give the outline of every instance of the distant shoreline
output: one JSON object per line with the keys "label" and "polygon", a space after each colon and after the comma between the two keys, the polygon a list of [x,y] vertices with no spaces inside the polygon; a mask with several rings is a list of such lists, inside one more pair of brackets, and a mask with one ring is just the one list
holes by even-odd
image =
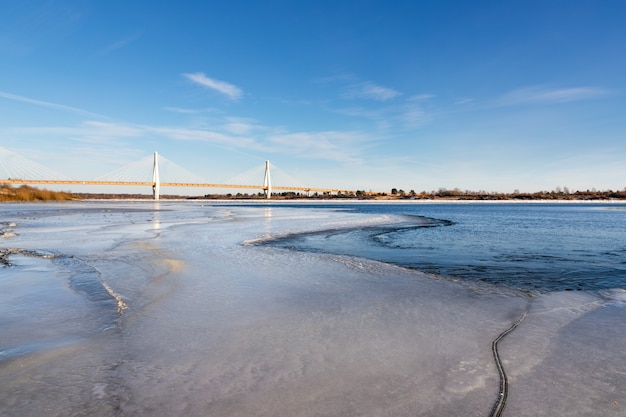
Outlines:
{"label": "distant shoreline", "polygon": [[[162,193],[160,200],[238,201],[246,202],[280,201],[325,201],[394,202],[559,202],[626,202],[626,189],[619,191],[577,191],[572,193],[559,191],[528,193],[495,193],[448,190],[442,189],[436,192],[406,193],[400,190],[393,189],[391,193],[379,192],[379,193],[359,191],[333,194],[327,193],[308,196],[300,193],[288,192],[273,194],[268,201],[262,193],[254,194],[213,194],[201,196],[168,195]],[[78,193],[50,191],[29,186],[13,187],[7,185],[0,187],[0,202],[72,201],[89,200],[152,200],[152,195],[144,194],[98,193]]]}
{"label": "distant shoreline", "polygon": [[323,199],[302,198],[284,199],[277,198],[263,199],[210,198],[212,199],[178,197],[170,196],[156,201],[146,196],[141,198],[88,198],[74,201],[116,201],[125,202],[181,202],[188,201],[203,202],[219,204],[252,204],[256,205],[287,204],[291,203],[304,204],[394,204],[510,204],[626,204],[626,199],[587,200],[577,199],[548,199],[518,200],[514,199],[488,200],[444,199],[367,199],[345,198],[337,199],[333,198]]}

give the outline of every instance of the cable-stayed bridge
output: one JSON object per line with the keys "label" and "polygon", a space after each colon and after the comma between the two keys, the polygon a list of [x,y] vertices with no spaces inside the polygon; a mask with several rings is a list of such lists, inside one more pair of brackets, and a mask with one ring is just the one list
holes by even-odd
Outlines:
{"label": "cable-stayed bridge", "polygon": [[[104,175],[90,180],[76,180],[69,177],[3,148],[0,148],[0,184],[77,185],[136,186],[151,187],[154,200],[159,200],[161,187],[185,187],[258,190],[263,192],[266,198],[270,198],[273,191],[300,191],[308,194],[312,192],[331,193],[348,192],[344,190],[303,186],[285,173],[266,161],[263,167],[256,167],[223,183],[212,183],[190,172],[155,152],[154,154]],[[280,173],[281,178],[292,185],[286,184],[276,185],[272,183],[270,171]]]}

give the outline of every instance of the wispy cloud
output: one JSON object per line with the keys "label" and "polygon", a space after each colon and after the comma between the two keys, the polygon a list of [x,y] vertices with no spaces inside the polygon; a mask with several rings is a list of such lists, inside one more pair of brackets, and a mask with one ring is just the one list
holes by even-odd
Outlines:
{"label": "wispy cloud", "polygon": [[343,83],[350,82],[354,82],[358,79],[355,75],[347,73],[340,73],[342,74],[337,74],[330,76],[325,77],[321,77],[311,80],[315,83],[322,84],[337,82],[341,82]]}
{"label": "wispy cloud", "polygon": [[468,97],[464,97],[457,100],[455,102],[456,105],[465,105],[471,103],[475,101],[473,98]]}
{"label": "wispy cloud", "polygon": [[109,118],[105,116],[78,108],[60,104],[56,103],[39,100],[22,96],[0,91],[0,98],[3,98],[35,105],[54,109],[69,112],[80,114],[86,116],[100,118]]}
{"label": "wispy cloud", "polygon": [[93,121],[85,121],[82,125],[91,132],[97,132],[99,137],[120,137],[118,138],[139,137],[144,133],[142,128],[130,124],[112,123]]}
{"label": "wispy cloud", "polygon": [[434,112],[430,110],[424,105],[423,100],[407,100],[405,103],[391,106],[383,106],[382,108],[372,109],[360,107],[344,108],[335,110],[336,113],[348,116],[359,117],[370,120],[376,123],[379,129],[384,129],[384,130],[401,128],[406,129],[414,129],[422,126],[433,119]]}
{"label": "wispy cloud", "polygon": [[217,110],[213,108],[195,109],[188,108],[172,107],[164,107],[163,109],[170,112],[185,114],[191,114],[195,115],[199,114],[210,113],[216,112]]}
{"label": "wispy cloud", "polygon": [[340,96],[345,99],[369,99],[379,101],[387,101],[401,95],[401,93],[391,88],[379,86],[371,82],[364,82],[347,86]]}
{"label": "wispy cloud", "polygon": [[274,146],[277,146],[282,152],[309,158],[317,158],[347,162],[354,162],[359,160],[353,156],[358,152],[354,145],[368,139],[367,135],[358,132],[340,131],[323,131],[319,132],[301,132],[273,135],[268,138],[268,142]]}
{"label": "wispy cloud", "polygon": [[403,107],[400,117],[400,119],[404,124],[405,128],[411,129],[419,127],[430,121],[432,118],[431,114],[425,111],[421,106],[414,104],[408,104]]}
{"label": "wispy cloud", "polygon": [[373,120],[378,120],[386,116],[390,111],[389,109],[376,109],[372,110],[361,107],[351,107],[349,108],[342,108],[335,110],[336,113],[348,116],[356,117],[360,117]]}
{"label": "wispy cloud", "polygon": [[201,129],[197,129],[173,127],[145,126],[147,132],[159,134],[167,138],[177,140],[189,140],[200,141],[229,146],[236,147],[251,148],[255,147],[256,143],[254,139],[242,136],[224,134],[224,133]]}
{"label": "wispy cloud", "polygon": [[138,31],[138,32],[131,34],[122,39],[116,41],[107,46],[98,52],[97,55],[106,55],[124,47],[130,44],[138,39],[143,35],[144,31]]}
{"label": "wispy cloud", "polygon": [[26,137],[30,136],[40,138],[71,140],[77,142],[93,144],[102,144],[111,145],[114,143],[120,144],[124,139],[142,137],[145,133],[144,129],[129,124],[113,123],[105,123],[97,121],[86,121],[74,126],[49,126],[27,127],[17,127],[0,129],[0,134],[15,137]]}
{"label": "wispy cloud", "polygon": [[0,128],[0,134],[15,136],[27,136],[31,135],[63,138],[85,143],[109,143],[123,141],[129,138],[152,137],[157,135],[169,140],[194,141],[199,141],[235,147],[256,147],[255,141],[251,138],[215,131],[182,127],[137,124],[118,122],[105,123],[96,121],[86,121],[74,126],[58,126],[11,128]]}
{"label": "wispy cloud", "polygon": [[196,141],[223,147],[241,150],[279,153],[305,158],[315,158],[349,163],[357,162],[363,148],[376,139],[370,132],[360,131],[291,131],[283,127],[265,125],[257,120],[248,118],[220,116],[219,112],[213,109],[194,109],[174,107],[164,108],[168,111],[194,115],[202,113],[213,113],[209,128],[198,127],[132,123],[114,120],[108,117],[98,115],[70,106],[30,98],[0,91],[0,99],[7,99],[59,110],[73,112],[90,118],[79,123],[71,125],[27,127],[0,127],[0,136],[8,135],[16,140],[20,137],[39,138],[45,137],[51,140],[68,140],[74,143],[97,149],[105,145],[113,145],[117,149],[132,147],[131,143],[156,138],[172,141]]}
{"label": "wispy cloud", "polygon": [[229,117],[226,121],[222,126],[223,130],[230,133],[240,135],[244,135],[249,134],[254,131],[261,131],[268,130],[268,128],[260,124],[256,121],[252,119],[245,118]]}
{"label": "wispy cloud", "polygon": [[240,98],[243,92],[240,88],[234,85],[224,81],[222,81],[207,77],[204,73],[184,73],[183,76],[194,83],[207,88],[211,89],[227,96],[232,100],[236,100]]}
{"label": "wispy cloud", "polygon": [[420,94],[414,95],[408,98],[407,101],[423,101],[431,99],[435,97],[435,95],[431,94],[423,93],[425,94]]}
{"label": "wispy cloud", "polygon": [[592,99],[609,95],[611,91],[595,87],[577,87],[556,89],[552,89],[536,86],[523,88],[509,92],[502,97],[496,102],[500,105],[507,106],[507,105],[530,104],[536,103],[541,104],[564,103]]}

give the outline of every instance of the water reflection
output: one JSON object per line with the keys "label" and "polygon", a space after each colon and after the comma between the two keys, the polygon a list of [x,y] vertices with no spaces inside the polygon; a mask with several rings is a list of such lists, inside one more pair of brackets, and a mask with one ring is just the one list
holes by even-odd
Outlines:
{"label": "water reflection", "polygon": [[153,215],[152,220],[152,226],[153,230],[160,230],[160,210],[161,206],[159,201],[154,201],[152,204]]}

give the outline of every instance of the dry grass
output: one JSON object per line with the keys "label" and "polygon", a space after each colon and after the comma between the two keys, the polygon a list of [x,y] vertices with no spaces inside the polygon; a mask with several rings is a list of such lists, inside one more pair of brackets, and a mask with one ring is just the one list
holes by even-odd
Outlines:
{"label": "dry grass", "polygon": [[79,199],[71,193],[65,192],[57,192],[44,189],[40,189],[24,185],[17,188],[5,184],[0,186],[0,202],[17,201],[31,202],[42,201],[66,201]]}

